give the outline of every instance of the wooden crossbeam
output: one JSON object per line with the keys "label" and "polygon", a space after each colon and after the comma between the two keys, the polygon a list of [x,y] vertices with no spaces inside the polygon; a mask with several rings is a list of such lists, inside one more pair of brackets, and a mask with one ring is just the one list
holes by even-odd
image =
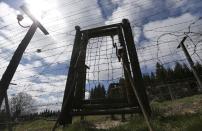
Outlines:
{"label": "wooden crossbeam", "polygon": [[70,112],[70,115],[75,116],[79,116],[83,115],[81,116],[94,115],[104,115],[119,114],[126,114],[137,113],[141,113],[140,109],[138,108],[125,108],[121,109],[113,109],[101,110],[97,110],[91,111],[93,110],[87,111],[82,110],[84,111],[78,111]]}
{"label": "wooden crossbeam", "polygon": [[129,107],[133,107],[135,106],[127,103],[119,103],[113,104],[115,103],[111,104],[86,104],[82,105],[79,107],[73,107],[76,108],[83,109],[92,110],[99,109],[97,110],[102,109],[109,109],[124,108]]}
{"label": "wooden crossbeam", "polygon": [[115,103],[127,103],[127,100],[123,99],[111,99],[107,98],[105,99],[97,99],[83,100],[83,102],[81,103],[86,104],[102,104],[100,103],[105,104],[110,103],[108,104]]}
{"label": "wooden crossbeam", "polygon": [[[82,30],[78,27],[75,29],[77,30],[70,64],[66,85],[61,112],[57,121],[53,129],[54,131],[58,124],[60,124],[64,126],[72,122],[72,116],[97,115],[120,114],[137,113],[141,112],[139,105],[137,101],[136,94],[140,95],[140,98],[147,113],[148,114],[152,113],[151,112],[148,99],[147,98],[145,88],[142,80],[142,76],[138,59],[133,37],[131,28],[128,20],[123,20],[122,23],[93,28],[92,29]],[[127,83],[123,83],[126,87],[126,91],[127,99],[101,99],[81,100],[82,93],[85,93],[82,88],[86,89],[85,88],[85,74],[86,74],[84,66],[85,55],[86,51],[81,52],[82,50],[86,50],[87,41],[91,38],[107,36],[112,36],[117,35],[121,44],[117,52],[122,51],[126,53],[120,57],[126,69],[124,67],[124,75]],[[87,39],[85,43],[83,39],[85,35]],[[131,83],[135,83],[132,87]],[[83,56],[79,58],[80,54]],[[137,90],[137,93],[134,92]]]}

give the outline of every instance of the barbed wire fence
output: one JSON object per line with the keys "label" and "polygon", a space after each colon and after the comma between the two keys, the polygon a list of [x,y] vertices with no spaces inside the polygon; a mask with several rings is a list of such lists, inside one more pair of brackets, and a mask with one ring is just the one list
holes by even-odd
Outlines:
{"label": "barbed wire fence", "polygon": [[[53,37],[63,38],[58,41],[50,41],[43,36],[39,38],[34,38],[30,45],[34,45],[37,43],[43,43],[43,44],[28,47],[23,57],[23,59],[20,65],[12,82],[18,85],[11,85],[8,91],[9,98],[22,91],[31,94],[33,98],[38,100],[36,105],[30,106],[30,108],[34,108],[41,111],[48,108],[54,110],[59,110],[62,104],[62,97],[64,92],[66,77],[68,70],[70,59],[71,51],[75,34],[74,29],[62,31],[66,25],[60,25],[60,28],[54,28],[54,22],[56,22],[62,19],[72,18],[72,22],[67,23],[71,26],[80,25],[85,25],[81,28],[89,28],[99,26],[104,23],[101,20],[101,16],[97,16],[96,11],[91,17],[84,15],[78,18],[73,18],[96,8],[96,6],[87,7],[89,6],[87,4],[84,8],[73,11],[62,18],[54,18],[44,24],[53,24],[53,25],[48,28],[52,28],[51,32],[55,32]],[[190,53],[195,64],[197,62],[202,63],[202,33],[198,29],[201,25],[201,16],[196,19],[183,21],[173,24],[152,28],[154,29],[144,30],[144,33],[154,33],[153,37],[145,44],[142,44],[136,41],[136,46],[141,67],[143,73],[148,73],[155,72],[156,63],[158,62],[167,67],[173,68],[176,62],[188,64],[183,52],[181,49],[177,49],[177,47],[184,36],[189,38],[185,44],[189,53]],[[16,43],[7,46],[7,40],[0,40],[0,47],[1,48],[0,57],[1,65],[0,70],[2,74],[5,69],[12,55],[23,35],[24,30],[14,28],[16,23],[9,23],[9,24],[1,26],[0,29],[3,30],[10,27],[13,32],[7,36],[9,38]],[[107,51],[114,47],[108,48],[107,44],[113,41],[109,38],[98,40],[98,42],[96,43],[105,41],[106,45],[101,49],[97,44],[99,51],[95,53],[101,58],[98,58],[97,63],[88,63],[91,64],[98,64],[102,58],[107,66],[106,72],[108,78],[105,80],[98,77],[99,81],[107,81],[109,84],[110,74],[112,82],[119,80],[113,76],[114,74],[113,69],[114,62],[109,60],[109,57],[113,58],[113,56]],[[129,11],[133,8],[131,5],[144,4],[144,5],[149,4],[145,1],[134,1],[136,2],[126,3],[127,8],[121,11],[124,15],[118,17],[109,19],[110,23],[114,23],[118,22],[123,18],[130,17],[123,13]],[[165,87],[164,86],[175,85],[181,82],[192,81],[197,81],[192,77],[188,78],[172,81],[165,83],[159,83],[159,86]],[[132,25],[135,36],[140,26],[142,26],[140,20],[136,19],[129,19]],[[159,10],[157,6],[150,16],[141,16],[145,19],[149,19],[157,15],[164,13],[164,10]],[[73,2],[68,2],[58,7],[63,8],[70,6],[75,6],[77,2],[84,2],[80,0]],[[92,69],[92,73],[89,69],[87,77],[87,83],[98,82],[94,79],[90,79],[90,74],[96,72],[96,69]],[[173,28],[182,25],[187,28],[184,28],[170,31],[169,28]],[[89,62],[96,58],[89,52],[88,56]],[[117,69],[121,77],[122,75],[121,66],[117,68]],[[41,102],[45,96],[45,99],[54,99],[47,102]],[[25,64],[27,61],[32,63],[31,68]],[[86,84],[88,93],[92,87]],[[101,56],[101,52],[106,52],[107,56]],[[86,21],[82,21],[83,17],[88,19]],[[169,91],[165,94],[160,95],[169,95]],[[37,52],[37,48],[41,50],[41,52]],[[89,48],[94,48],[91,44]],[[8,15],[2,17],[9,17],[9,13]],[[133,12],[138,14],[138,11]],[[47,13],[52,10],[51,8]],[[202,76],[202,74],[198,75]]]}

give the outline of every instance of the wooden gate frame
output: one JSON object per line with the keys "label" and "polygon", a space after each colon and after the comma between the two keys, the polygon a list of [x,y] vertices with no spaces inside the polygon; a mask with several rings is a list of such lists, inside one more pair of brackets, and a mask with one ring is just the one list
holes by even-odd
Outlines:
{"label": "wooden gate frame", "polygon": [[[64,126],[68,124],[72,123],[72,117],[78,115],[94,115],[117,114],[124,114],[137,112],[141,112],[135,95],[134,89],[132,89],[132,85],[130,84],[128,76],[124,68],[124,72],[125,78],[127,83],[129,83],[128,88],[132,94],[131,93],[128,101],[130,105],[134,105],[130,109],[126,110],[119,110],[113,109],[109,110],[109,106],[102,106],[102,109],[106,110],[96,111],[97,110],[91,111],[81,111],[86,108],[85,104],[94,103],[98,103],[103,104],[107,102],[118,103],[122,101],[120,100],[84,100],[85,91],[86,73],[86,67],[85,62],[87,46],[89,39],[97,37],[109,36],[113,36],[118,35],[119,41],[121,45],[124,52],[121,57],[123,63],[127,69],[131,74],[134,85],[143,106],[148,116],[151,114],[151,110],[143,81],[140,67],[136,50],[134,41],[131,27],[129,22],[127,19],[123,19],[121,23],[104,26],[85,30],[80,30],[80,27],[78,26],[75,27],[76,31],[76,35],[73,47],[69,70],[64,94],[62,107],[61,112],[55,125],[59,124]],[[97,108],[95,106],[90,108]],[[117,107],[114,105],[115,109]],[[127,106],[122,107],[128,107]]]}

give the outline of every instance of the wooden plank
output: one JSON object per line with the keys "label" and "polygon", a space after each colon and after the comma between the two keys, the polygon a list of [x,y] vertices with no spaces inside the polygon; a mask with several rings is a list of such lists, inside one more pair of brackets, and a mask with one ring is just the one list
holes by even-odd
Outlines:
{"label": "wooden plank", "polygon": [[[129,80],[129,77],[126,70],[125,69],[124,67],[124,77],[125,75],[124,85],[126,89],[127,99],[129,104],[136,105],[138,105],[138,103],[134,92],[132,88],[132,86]],[[128,71],[131,72],[130,65],[127,53],[126,46],[126,45],[123,34],[121,29],[119,29],[119,35],[118,33],[119,39],[120,44],[121,42],[122,48],[122,53],[120,54],[124,65],[126,65]]]}
{"label": "wooden plank", "polygon": [[104,29],[105,31],[108,27],[110,29],[118,27],[122,24],[121,23],[117,23],[117,24],[108,25],[99,27],[92,28],[90,29],[82,30],[82,32],[86,32],[86,31],[90,32],[102,30]]}
{"label": "wooden plank", "polygon": [[25,36],[14,53],[13,57],[11,58],[10,62],[5,71],[1,79],[0,84],[0,107],[1,107],[3,100],[5,96],[5,94],[14,75],[17,68],[19,64],[24,52],[32,38],[37,28],[37,25],[34,23],[33,23]]}
{"label": "wooden plank", "polygon": [[141,113],[140,109],[138,108],[125,108],[121,109],[117,109],[103,110],[86,111],[76,111],[69,113],[73,116],[78,116],[85,115],[83,116],[92,115],[104,115],[119,114],[126,114],[137,113]]}
{"label": "wooden plank", "polygon": [[123,28],[126,44],[127,49],[131,65],[132,70],[132,74],[135,88],[136,88],[137,92],[139,95],[145,109],[148,115],[151,115],[151,110],[147,96],[145,88],[142,77],[142,75],[139,63],[138,58],[134,41],[131,27],[129,21],[127,19],[123,19],[122,24],[123,22]]}
{"label": "wooden plank", "polygon": [[86,77],[86,67],[85,62],[86,56],[86,52],[88,41],[88,33],[83,33],[83,35],[80,45],[80,50],[81,52],[79,60],[77,65],[79,65],[75,68],[77,68],[78,74],[79,74],[77,80],[76,78],[77,84],[75,91],[74,102],[72,102],[78,104],[76,105],[81,105],[82,103],[82,101],[85,97],[85,93]]}
{"label": "wooden plank", "polygon": [[76,73],[75,65],[77,61],[79,54],[79,45],[81,41],[81,36],[80,27],[78,26],[75,27],[76,31],[76,35],[73,47],[73,49],[71,57],[70,65],[68,74],[66,84],[63,100],[63,102],[60,115],[59,114],[58,120],[55,125],[56,126],[58,122],[63,125],[67,124],[72,122],[72,118],[69,114],[69,113],[72,109],[72,105],[74,93],[73,93],[75,89],[76,83],[75,78],[76,76],[75,71]]}
{"label": "wooden plank", "polygon": [[111,103],[113,104],[85,104],[79,107],[81,109],[94,110],[98,109],[96,110],[103,109],[113,109],[116,108],[114,109],[119,108],[133,107],[135,106],[125,103],[115,103],[117,104]]}
{"label": "wooden plank", "polygon": [[107,98],[105,99],[95,99],[83,100],[83,103],[86,104],[106,104],[109,103],[107,104],[116,103],[127,103],[127,100],[123,99],[111,99]]}
{"label": "wooden plank", "polygon": [[12,131],[13,130],[12,127],[12,121],[10,109],[9,104],[7,92],[6,93],[5,98],[5,102],[6,112],[8,119],[7,118],[8,122],[8,125],[7,123],[8,129],[8,131]]}
{"label": "wooden plank", "polygon": [[94,31],[85,31],[88,32],[89,36],[89,38],[101,37],[108,36],[113,36],[119,34],[117,32],[117,28],[113,28],[113,29],[102,30]]}

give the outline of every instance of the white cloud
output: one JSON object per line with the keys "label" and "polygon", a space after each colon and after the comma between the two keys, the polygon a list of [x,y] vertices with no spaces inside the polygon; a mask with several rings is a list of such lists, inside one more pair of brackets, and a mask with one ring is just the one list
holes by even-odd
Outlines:
{"label": "white cloud", "polygon": [[[68,64],[71,56],[72,45],[74,41],[75,30],[74,28],[77,24],[83,29],[114,23],[120,23],[123,18],[128,18],[131,22],[138,52],[139,60],[142,62],[141,65],[145,72],[154,69],[154,65],[158,61],[157,56],[157,52],[156,41],[159,36],[167,31],[172,32],[178,30],[184,31],[192,20],[196,19],[197,17],[190,13],[182,14],[178,16],[161,19],[154,19],[146,21],[148,16],[154,13],[158,8],[151,10],[155,7],[151,0],[142,1],[120,0],[112,0],[112,2],[117,3],[119,6],[108,19],[103,19],[101,10],[96,1],[88,0],[65,1],[53,0],[43,1],[43,12],[39,18],[41,22],[49,32],[50,36],[46,36],[38,29],[26,51],[14,77],[12,82],[17,84],[17,86],[11,86],[9,90],[10,95],[18,92],[25,91],[33,96],[39,96],[34,98],[40,103],[57,102],[62,100],[63,92],[65,87],[66,77],[64,74],[67,74],[68,67],[64,65]],[[26,33],[28,29],[24,29],[19,26],[16,19],[16,15],[20,12],[3,2],[0,2],[0,60],[2,64],[0,68],[0,77],[5,70],[5,68],[11,58],[14,51]],[[178,54],[176,47],[178,45],[177,41],[167,44],[159,44],[159,57],[169,54],[172,55],[159,59],[163,62],[167,62],[184,57],[182,53]],[[106,71],[99,74],[99,79],[112,79],[112,77],[119,77],[122,73],[120,69],[113,74]],[[111,69],[111,66],[118,68],[122,66],[117,62],[117,58],[111,59],[116,62],[111,65],[107,65],[100,66],[100,69]],[[25,2],[30,3],[33,8],[38,8],[38,4],[39,0],[26,0]],[[103,44],[107,47],[100,47],[101,50],[106,48],[112,48],[112,43],[110,38]],[[167,35],[161,38],[160,42],[173,40],[175,37]],[[25,15],[25,18],[22,22],[23,25],[30,25],[31,21]],[[193,30],[197,32],[201,31],[201,26],[192,27]],[[98,74],[90,74],[89,79],[98,78]],[[180,2],[173,7],[175,8],[180,7],[185,2]],[[91,66],[89,72],[94,70],[93,64],[87,63],[88,66]],[[110,62],[105,59],[102,59],[98,62],[103,63]],[[171,0],[167,5],[172,5],[175,0]],[[174,25],[185,21],[191,21],[183,24]],[[85,93],[86,98],[90,97],[88,92]],[[143,34],[146,39],[141,40],[140,40]],[[37,49],[41,49],[41,53],[37,53]],[[59,96],[55,96],[54,92],[57,92]],[[31,10],[37,12],[39,11],[35,9]],[[196,49],[201,50],[201,46]],[[112,53],[112,49],[107,52]],[[101,52],[103,56],[106,52]],[[197,40],[201,39],[198,35]],[[143,48],[145,46],[149,46],[151,47]],[[95,56],[96,52],[91,54]],[[111,57],[109,53],[107,57]],[[195,24],[196,25],[200,24],[200,22]],[[196,56],[193,57],[197,60]],[[154,60],[146,61],[150,59]]]}
{"label": "white cloud", "polygon": [[[31,5],[30,11],[34,13],[41,16],[37,17],[51,35],[46,36],[38,29],[29,45],[24,54],[21,63],[18,68],[12,82],[17,84],[17,86],[11,86],[9,90],[9,94],[15,94],[20,92],[25,91],[33,96],[39,96],[34,98],[40,103],[45,103],[58,100],[61,102],[63,93],[65,87],[66,77],[64,74],[67,74],[67,66],[63,66],[64,64],[68,64],[71,56],[72,45],[74,41],[75,30],[74,26],[78,25],[85,28],[96,26],[96,23],[104,24],[104,20],[98,7],[96,1],[77,1],[75,6],[74,2],[60,1],[55,0],[51,1],[43,1],[43,7],[42,14],[40,14],[39,9],[39,2],[42,2],[33,0],[33,1],[28,0],[24,2]],[[16,16],[20,12],[12,8],[7,4],[3,2],[0,3],[1,10],[0,12],[4,12],[4,14],[0,13],[1,19],[1,28],[5,25],[9,25],[0,30],[0,33],[2,33],[7,37],[0,36],[0,43],[5,45],[1,50],[1,61],[5,63],[1,66],[6,67],[16,48],[24,36],[28,29],[21,28],[17,23]],[[26,15],[24,15],[24,19],[22,22],[23,25],[29,25],[32,23]],[[54,94],[54,92],[62,92],[58,99]],[[6,68],[1,68],[0,75],[2,75]],[[93,5],[93,11],[88,9],[89,5]],[[41,49],[42,53],[36,53],[37,49]],[[49,97],[43,98],[43,97],[49,94]],[[61,75],[55,75],[56,74],[63,74]],[[6,13],[6,17],[2,17],[5,15]]]}
{"label": "white cloud", "polygon": [[[144,33],[145,37],[150,41],[145,42],[144,40],[141,44],[139,53],[138,53],[140,57],[140,61],[143,61],[151,59],[155,59],[144,63],[144,62],[141,64],[144,65],[149,65],[154,67],[155,63],[157,62],[168,63],[172,61],[177,61],[185,58],[184,54],[181,49],[177,49],[177,47],[182,39],[183,35],[184,37],[184,32],[188,32],[188,27],[192,22],[197,20],[197,17],[191,15],[191,14],[188,13],[181,16],[164,20],[152,22],[149,23],[144,26]],[[199,32],[200,29],[194,27],[194,24],[193,27],[191,28],[193,32]],[[172,33],[176,35],[182,35],[177,37],[169,34],[165,35],[163,35],[167,33]],[[189,50],[190,54],[194,53],[193,52],[193,48]],[[159,44],[157,47],[157,41],[159,38]],[[190,45],[192,45],[193,44],[189,42],[191,41],[186,42]],[[141,47],[149,46],[146,48],[141,48]],[[201,23],[200,21],[198,24],[195,24],[195,26],[197,25]],[[197,40],[192,35],[193,39]],[[158,60],[157,58],[157,54],[159,58]],[[184,62],[186,63],[186,59]],[[172,65],[173,63],[169,64]]]}

